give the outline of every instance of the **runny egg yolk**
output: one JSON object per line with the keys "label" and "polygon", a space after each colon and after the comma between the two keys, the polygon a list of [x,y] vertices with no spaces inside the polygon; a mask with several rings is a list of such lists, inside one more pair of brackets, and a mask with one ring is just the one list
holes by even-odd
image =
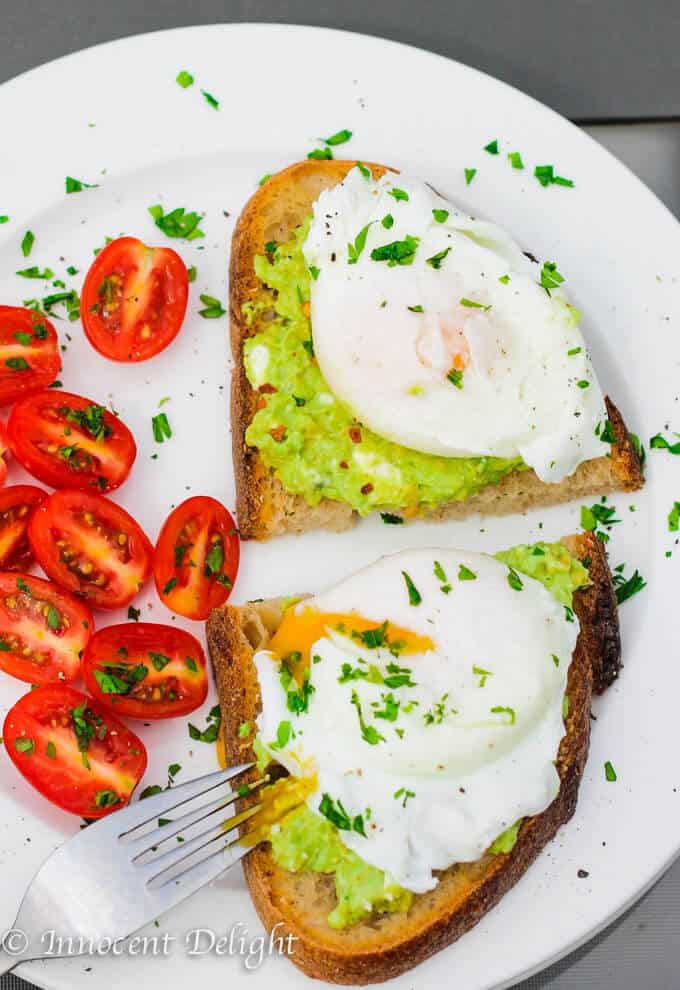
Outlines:
{"label": "runny egg yolk", "polygon": [[270,786],[263,789],[260,796],[263,806],[248,822],[248,834],[241,839],[241,843],[250,847],[268,839],[271,827],[279,822],[289,812],[303,804],[309,795],[315,791],[317,786],[317,779],[315,775],[298,777],[288,776],[280,779]]}
{"label": "runny egg yolk", "polygon": [[[435,648],[432,639],[389,622],[380,624],[354,613],[333,613],[321,612],[311,606],[298,611],[293,608],[287,610],[279,627],[269,643],[269,649],[278,660],[298,654],[300,659],[293,666],[293,673],[300,682],[311,661],[311,651],[314,644],[331,630],[337,631],[369,646],[383,646],[392,649],[400,655],[423,653]],[[369,634],[368,642],[365,634]]]}

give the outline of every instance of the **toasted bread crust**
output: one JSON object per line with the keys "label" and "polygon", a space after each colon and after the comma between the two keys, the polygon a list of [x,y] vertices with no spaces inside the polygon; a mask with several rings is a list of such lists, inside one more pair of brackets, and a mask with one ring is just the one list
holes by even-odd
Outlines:
{"label": "toasted bread crust", "polygon": [[[616,601],[603,545],[592,533],[586,533],[564,539],[569,551],[587,563],[593,584],[575,595],[574,606],[581,628],[568,676],[569,711],[557,761],[561,784],[558,796],[544,813],[524,821],[512,853],[484,857],[475,863],[457,865],[441,873],[436,890],[416,897],[408,914],[383,915],[367,923],[336,932],[324,920],[333,903],[332,879],[315,874],[291,874],[275,865],[266,844],[255,849],[244,862],[244,872],[256,909],[267,930],[294,937],[292,961],[310,976],[342,984],[364,984],[385,980],[404,972],[459,938],[479,921],[520,878],[561,825],[572,816],[588,751],[593,683],[600,691],[618,672],[618,634]],[[216,676],[225,730],[225,744],[228,763],[234,765],[253,759],[248,739],[238,739],[237,728],[243,721],[254,722],[261,708],[253,652],[266,644],[282,617],[281,600],[242,607],[225,606],[212,614],[208,622],[208,642]]]}
{"label": "toasted bread crust", "polygon": [[[252,266],[255,255],[264,253],[264,246],[269,240],[286,241],[309,213],[320,192],[342,180],[355,161],[301,161],[272,176],[248,201],[233,232],[230,270],[230,313],[231,345],[234,364],[231,394],[232,441],[239,527],[242,538],[264,539],[287,532],[300,532],[320,528],[343,530],[353,525],[359,517],[347,503],[324,498],[317,506],[310,506],[302,496],[287,492],[272,470],[265,465],[256,448],[248,446],[244,437],[256,411],[258,395],[250,386],[243,363],[243,342],[261,328],[257,322],[248,327],[242,308],[244,303],[254,298],[263,287]],[[433,519],[462,518],[476,512],[495,515],[524,511],[535,506],[548,505],[616,490],[635,490],[644,483],[641,466],[621,416],[611,400],[606,401],[616,440],[610,455],[584,463],[563,483],[552,485],[541,482],[533,471],[514,472],[465,501],[450,502],[420,513]],[[387,170],[384,166],[370,165],[376,178]]]}

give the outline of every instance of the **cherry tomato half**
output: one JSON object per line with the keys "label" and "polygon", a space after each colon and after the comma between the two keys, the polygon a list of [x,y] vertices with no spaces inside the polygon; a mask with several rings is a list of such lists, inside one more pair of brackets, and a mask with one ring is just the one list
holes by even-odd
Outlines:
{"label": "cherry tomato half", "polygon": [[199,496],[187,499],[172,511],[162,526],[154,554],[154,577],[158,594],[169,609],[191,619],[206,619],[213,608],[220,606],[228,599],[238,571],[240,552],[239,536],[233,518],[226,508],[213,498]]}
{"label": "cherry tomato half", "polygon": [[8,712],[3,727],[4,748],[19,771],[43,796],[66,811],[91,819],[103,817],[125,805],[146,769],[147,753],[142,741],[105,708],[69,686],[53,685],[35,689],[22,697]]}
{"label": "cherry tomato half", "polygon": [[8,470],[7,463],[7,455],[9,451],[9,445],[5,428],[0,422],[0,486],[3,485],[6,479]]}
{"label": "cherry tomato half", "polygon": [[66,490],[54,492],[35,511],[29,525],[29,541],[38,563],[52,580],[73,593],[86,598],[91,605],[105,609],[123,607],[131,602],[151,574],[153,547],[137,522],[121,507],[100,495],[77,491]]}
{"label": "cherry tomato half", "polygon": [[18,485],[0,489],[0,571],[27,571],[34,559],[27,536],[28,524],[35,507],[47,498],[47,493],[36,487],[28,485]]}
{"label": "cherry tomato half", "polygon": [[149,247],[134,237],[122,237],[113,241],[98,254],[86,276],[81,295],[81,316],[85,332],[92,346],[104,356],[117,361],[130,362],[142,361],[154,356],[168,346],[178,333],[184,319],[188,298],[188,276],[185,264],[176,252],[166,247]]}
{"label": "cherry tomato half", "polygon": [[20,307],[0,306],[0,406],[12,403],[23,396],[45,388],[55,379],[61,367],[57,333],[49,320],[37,311]]}
{"label": "cherry tomato half", "polygon": [[83,660],[83,674],[88,692],[101,703],[121,716],[145,720],[169,718],[190,713],[203,704],[207,696],[208,684],[205,654],[198,640],[183,630],[160,624],[142,623],[127,623],[105,627],[90,640]]}
{"label": "cherry tomato half", "polygon": [[131,432],[120,419],[92,400],[67,392],[47,390],[21,400],[13,408],[7,424],[12,452],[28,472],[43,482],[56,488],[77,488],[109,491],[124,483],[136,458],[136,445]]}
{"label": "cherry tomato half", "polygon": [[13,572],[1,572],[0,577],[0,669],[22,681],[41,685],[72,681],[80,674],[81,657],[93,630],[92,616],[85,605],[50,582],[30,575]]}

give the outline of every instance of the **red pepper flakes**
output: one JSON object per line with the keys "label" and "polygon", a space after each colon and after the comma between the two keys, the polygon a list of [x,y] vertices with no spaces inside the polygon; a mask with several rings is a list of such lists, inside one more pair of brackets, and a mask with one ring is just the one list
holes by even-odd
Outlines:
{"label": "red pepper flakes", "polygon": [[260,396],[257,401],[256,406],[256,408],[258,411],[263,409],[266,408],[267,402],[266,404],[266,399],[262,396]]}
{"label": "red pepper flakes", "polygon": [[280,443],[285,439],[286,435],[286,428],[284,425],[280,425],[275,427],[270,430],[270,434],[275,441]]}
{"label": "red pepper flakes", "polygon": [[344,460],[340,462],[339,463],[339,467],[342,469],[348,469],[348,463]]}
{"label": "red pepper flakes", "polygon": [[266,383],[258,387],[258,392],[262,394],[272,394],[277,392],[276,387],[268,383]]}
{"label": "red pepper flakes", "polygon": [[370,494],[374,488],[373,484],[367,482],[360,490],[362,495],[366,495]]}
{"label": "red pepper flakes", "polygon": [[351,440],[354,443],[358,443],[362,442],[362,438],[361,429],[358,427],[351,427],[348,432]]}

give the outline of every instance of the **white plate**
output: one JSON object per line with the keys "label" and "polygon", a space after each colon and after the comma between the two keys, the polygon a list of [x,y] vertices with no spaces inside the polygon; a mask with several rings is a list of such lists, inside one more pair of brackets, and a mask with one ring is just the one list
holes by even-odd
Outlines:
{"label": "white plate", "polygon": [[[99,357],[86,343],[79,324],[59,323],[62,340],[70,333],[62,377],[66,388],[105,401],[110,397],[137,437],[140,453],[131,479],[116,496],[155,537],[168,508],[191,493],[211,494],[233,505],[227,405],[228,357],[226,321],[198,317],[200,291],[225,298],[228,246],[235,218],[261,176],[305,155],[321,136],[347,126],[355,132],[346,153],[412,170],[473,212],[495,218],[538,256],[557,261],[579,306],[601,379],[641,437],[680,424],[673,382],[678,366],[680,227],[662,205],[625,169],[583,133],[538,103],[487,76],[432,54],[372,38],[302,27],[227,25],[184,29],[128,39],[64,58],[1,86],[0,212],[12,217],[0,230],[0,299],[15,304],[43,287],[12,275],[25,264],[18,246],[27,227],[37,234],[30,264],[86,269],[106,235],[135,234],[152,243],[165,241],[146,211],[155,202],[205,211],[204,241],[170,242],[197,271],[186,327],[167,352],[139,366],[118,366]],[[645,492],[613,499],[623,522],[612,531],[612,562],[639,567],[649,586],[621,610],[626,667],[618,684],[595,704],[591,754],[577,813],[524,878],[472,932],[395,985],[441,987],[454,970],[457,984],[470,990],[504,987],[570,951],[626,908],[663,871],[680,850],[680,782],[676,746],[680,674],[670,625],[677,608],[678,560],[664,557],[674,543],[665,519],[680,488],[673,456],[653,450]],[[313,534],[245,547],[235,600],[321,587],[391,548],[436,543],[491,550],[536,537],[554,538],[579,527],[578,504],[499,520],[413,525],[398,531],[371,519],[350,535]],[[271,959],[247,973],[243,958],[187,957],[181,937],[197,925],[254,936],[262,930],[236,870],[160,921],[160,929],[178,937],[167,958],[75,959],[25,965],[20,974],[51,990],[140,985],[178,990],[192,980],[259,987],[300,985],[299,972],[285,960]],[[0,930],[11,924],[21,893],[44,856],[79,825],[36,795],[3,756],[0,760],[0,868],[3,880]],[[164,783],[168,763],[182,763],[181,780],[215,766],[213,747],[189,742],[185,720],[143,730],[152,755],[146,783]],[[532,174],[534,165],[548,162],[576,182],[576,189],[542,188]],[[150,420],[163,396],[174,434],[161,448],[153,443]],[[1,677],[0,716],[24,692],[21,684]],[[170,617],[149,588],[141,597],[144,614],[160,622]],[[100,184],[98,188],[65,196],[65,175]],[[195,73],[196,86],[184,91],[173,80],[183,67]],[[528,168],[512,170],[505,153],[519,149]],[[604,761],[614,762],[619,782],[605,782]],[[203,101],[201,86],[221,100],[218,112]],[[481,149],[494,137],[502,147],[496,158]],[[470,187],[464,183],[464,167],[480,170]],[[192,720],[201,725],[212,701]],[[24,477],[12,464],[10,481]],[[117,616],[98,616],[100,627]]]}

